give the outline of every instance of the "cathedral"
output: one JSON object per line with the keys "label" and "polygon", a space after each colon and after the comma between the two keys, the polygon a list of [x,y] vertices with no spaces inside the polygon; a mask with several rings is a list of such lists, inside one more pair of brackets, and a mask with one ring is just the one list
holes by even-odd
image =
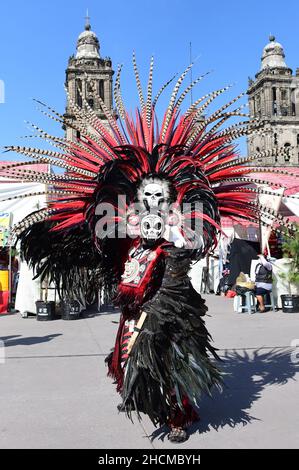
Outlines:
{"label": "cathedral", "polygon": [[[109,110],[113,111],[113,78],[114,72],[112,68],[112,62],[109,57],[103,58],[100,55],[100,44],[97,35],[91,30],[90,19],[87,15],[86,19],[85,30],[78,36],[76,54],[70,57],[66,71],[66,81],[65,85],[68,91],[68,95],[65,115],[69,118],[74,119],[76,118],[69,113],[69,101],[71,100],[81,107],[83,98],[87,101],[90,107],[96,112],[97,116],[105,122],[105,117],[100,106],[99,97],[103,100],[106,106]],[[70,128],[66,128],[66,137],[70,140],[74,140],[79,137],[77,132]]]}
{"label": "cathedral", "polygon": [[[269,42],[264,48],[261,60],[261,67],[254,80],[250,78],[248,92],[249,107],[251,116],[259,119],[261,123],[259,130],[248,138],[248,156],[260,151],[267,150],[277,147],[283,147],[287,150],[284,155],[262,158],[258,161],[261,166],[279,166],[299,167],[299,67],[294,75],[292,69],[287,66],[283,47],[274,37],[270,35]],[[75,119],[69,112],[69,100],[75,101],[81,108],[82,104],[83,96],[101,120],[105,121],[105,116],[102,111],[99,101],[100,96],[103,100],[107,108],[113,112],[113,75],[112,62],[109,57],[102,58],[100,54],[100,45],[97,35],[91,30],[90,19],[87,15],[84,31],[78,37],[76,54],[70,57],[66,73],[66,87],[69,93],[66,108],[66,116]],[[68,139],[73,140],[78,137],[77,133],[68,127],[66,134]]]}
{"label": "cathedral", "polygon": [[292,69],[286,63],[284,50],[282,45],[276,41],[275,36],[270,36],[269,42],[264,48],[261,60],[261,67],[259,72],[255,76],[255,80],[249,79],[249,85],[248,94],[250,114],[261,121],[261,126],[258,132],[251,135],[248,140],[248,154],[252,155],[260,151],[268,150],[278,147],[283,147],[287,150],[284,155],[278,156],[270,158],[260,159],[261,166],[295,167],[299,167],[299,67],[296,71],[296,75],[294,75]]}

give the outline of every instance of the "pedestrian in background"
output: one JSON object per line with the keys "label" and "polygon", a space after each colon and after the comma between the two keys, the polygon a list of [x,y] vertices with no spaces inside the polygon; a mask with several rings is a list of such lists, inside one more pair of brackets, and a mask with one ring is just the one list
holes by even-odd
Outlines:
{"label": "pedestrian in background", "polygon": [[269,294],[272,290],[272,266],[270,262],[266,258],[262,253],[258,257],[260,261],[257,265],[255,271],[255,290],[256,298],[258,302],[259,306],[259,311],[264,313],[265,308],[264,296]]}

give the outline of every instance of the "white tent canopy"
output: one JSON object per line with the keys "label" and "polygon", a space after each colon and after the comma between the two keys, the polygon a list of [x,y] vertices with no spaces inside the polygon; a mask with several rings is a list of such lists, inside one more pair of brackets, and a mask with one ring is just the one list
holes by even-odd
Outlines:
{"label": "white tent canopy", "polygon": [[287,197],[283,197],[282,201],[287,207],[295,216],[299,217],[299,193],[297,193],[292,196],[296,196],[296,198]]}
{"label": "white tent canopy", "polygon": [[27,195],[30,193],[42,192],[46,191],[47,186],[39,183],[7,183],[5,179],[0,178],[0,212],[8,212],[12,214],[12,223],[16,224],[32,212],[45,207],[46,203],[46,199],[45,195],[42,195],[27,197],[20,199],[14,199],[6,202],[5,199],[12,198],[16,196],[22,196]]}
{"label": "white tent canopy", "polygon": [[[31,196],[18,199],[7,200],[7,199],[22,195],[27,195],[33,193],[40,193],[46,191],[47,187],[46,185],[37,183],[7,183],[6,179],[0,178],[0,212],[10,213],[13,225],[18,223],[25,217],[31,213],[46,206],[46,196],[44,195]],[[32,312],[36,312],[35,303],[40,297],[40,283],[38,280],[32,281],[33,273],[26,263],[22,262],[20,268],[20,273],[18,287],[16,297],[16,303],[15,308],[21,312],[27,311]]]}

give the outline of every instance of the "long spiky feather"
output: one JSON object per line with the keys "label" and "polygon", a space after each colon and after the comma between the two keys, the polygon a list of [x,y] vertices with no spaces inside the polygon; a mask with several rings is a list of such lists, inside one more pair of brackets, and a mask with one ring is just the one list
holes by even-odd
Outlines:
{"label": "long spiky feather", "polygon": [[[260,158],[270,158],[285,154],[285,147],[260,152],[248,157],[240,158],[232,142],[253,132],[262,133],[261,122],[255,119],[244,120],[223,128],[227,120],[234,116],[249,117],[243,112],[244,104],[231,111],[227,110],[244,95],[243,93],[222,106],[210,115],[205,115],[207,108],[219,96],[231,87],[227,86],[195,100],[183,115],[179,117],[180,106],[189,92],[206,74],[199,76],[179,94],[180,87],[193,64],[189,65],[176,81],[160,127],[157,120],[156,107],[159,98],[175,77],[161,87],[157,95],[153,98],[153,58],[150,63],[146,101],[143,95],[135,54],[133,54],[133,64],[140,104],[134,120],[125,109],[121,94],[120,82],[121,66],[118,71],[114,91],[114,96],[120,120],[105,104],[101,98],[96,96],[106,118],[106,125],[101,121],[82,94],[82,108],[68,94],[69,113],[75,118],[58,113],[41,101],[36,100],[43,113],[55,121],[80,133],[80,137],[73,142],[63,137],[55,137],[30,123],[38,136],[62,151],[45,150],[32,147],[8,146],[4,150],[23,154],[41,163],[48,163],[66,170],[65,174],[45,174],[25,168],[35,163],[34,161],[0,165],[1,176],[10,180],[42,182],[53,187],[47,194],[51,195],[50,208],[27,218],[15,228],[17,233],[44,220],[50,220],[63,230],[91,219],[99,188],[106,171],[116,165],[127,177],[130,182],[136,184],[149,172],[161,172],[171,178],[180,195],[180,200],[193,191],[199,181],[219,198],[220,214],[236,216],[236,204],[248,219],[257,220],[261,214],[267,210],[253,204],[252,198],[258,194],[274,194],[257,186],[266,181],[256,177],[257,173],[277,174],[297,177],[297,173],[256,166],[252,163]],[[188,170],[192,174],[202,172],[202,178],[188,184]],[[289,227],[295,227],[280,216],[275,214],[275,220],[286,221]],[[93,93],[97,93],[93,83],[88,81]],[[128,163],[132,157],[130,152],[134,152],[134,165]],[[75,198],[72,204],[67,202],[67,196]],[[55,203],[57,209],[61,203],[65,210],[55,210]],[[119,150],[126,147],[131,148],[127,153]],[[68,209],[77,207],[75,215]],[[155,158],[149,156],[157,148]],[[81,198],[85,205],[79,204]]]}

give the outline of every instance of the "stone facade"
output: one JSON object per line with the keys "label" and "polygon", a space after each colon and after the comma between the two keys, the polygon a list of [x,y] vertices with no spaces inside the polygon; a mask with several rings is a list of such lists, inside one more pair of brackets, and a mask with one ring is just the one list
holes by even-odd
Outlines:
{"label": "stone facade", "polygon": [[[109,110],[113,111],[113,75],[112,62],[110,58],[100,58],[100,46],[99,41],[95,33],[91,29],[88,17],[87,19],[84,32],[79,35],[76,55],[70,56],[66,73],[66,87],[69,93],[69,97],[82,108],[82,97],[84,97],[100,119],[105,123],[106,119],[101,108],[99,97],[102,99]],[[66,137],[70,140],[75,140],[77,137],[77,132],[70,128],[66,128]],[[67,100],[65,115],[69,118],[76,119],[70,112],[69,105],[69,100]]]}
{"label": "stone facade", "polygon": [[278,147],[290,148],[286,155],[276,156],[260,159],[259,163],[263,166],[277,166],[282,167],[284,166],[299,167],[299,68],[294,76],[292,70],[286,65],[283,47],[271,35],[269,44],[265,47],[263,53],[261,70],[255,75],[255,80],[249,79],[249,86],[248,93],[250,115],[261,120],[261,125],[259,131],[248,137],[248,154],[251,155],[259,151],[268,150]]}

